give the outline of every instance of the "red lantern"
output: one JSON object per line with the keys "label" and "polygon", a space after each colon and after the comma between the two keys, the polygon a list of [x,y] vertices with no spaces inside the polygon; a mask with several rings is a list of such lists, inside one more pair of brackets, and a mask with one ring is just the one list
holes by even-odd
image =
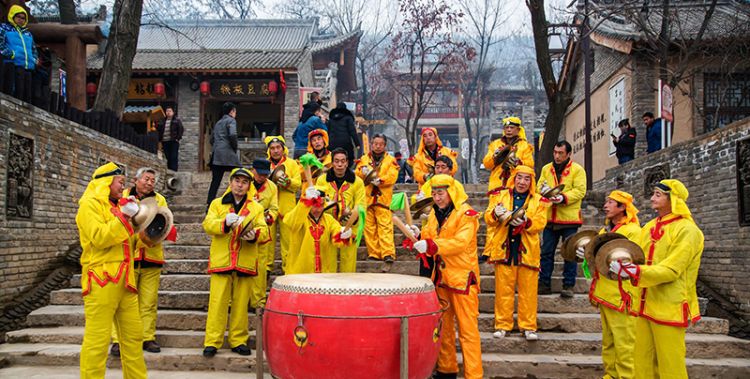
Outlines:
{"label": "red lantern", "polygon": [[275,80],[271,80],[268,84],[268,89],[271,94],[276,94],[278,90],[278,85],[276,81]]}
{"label": "red lantern", "polygon": [[86,84],[86,92],[88,96],[95,96],[97,91],[97,87],[96,83],[90,82]]}
{"label": "red lantern", "polygon": [[154,86],[154,92],[157,96],[162,97],[165,95],[165,87],[163,83],[155,83]]}
{"label": "red lantern", "polygon": [[207,81],[202,81],[200,84],[200,91],[202,95],[208,95],[210,91],[210,83]]}

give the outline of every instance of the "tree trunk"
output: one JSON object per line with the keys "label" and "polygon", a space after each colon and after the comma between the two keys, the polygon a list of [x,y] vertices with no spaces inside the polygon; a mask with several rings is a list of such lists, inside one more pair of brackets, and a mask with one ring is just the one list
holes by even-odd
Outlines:
{"label": "tree trunk", "polygon": [[76,6],[75,5],[74,0],[58,0],[58,7],[60,15],[60,24],[77,24]]}
{"label": "tree trunk", "polygon": [[123,112],[127,98],[128,87],[132,70],[132,64],[136,51],[143,5],[143,0],[115,0],[113,20],[105,54],[100,84],[93,110],[98,111],[113,110],[119,118]]}
{"label": "tree trunk", "polygon": [[360,73],[361,78],[360,89],[362,94],[361,99],[362,111],[362,115],[365,119],[369,119],[368,108],[368,88],[366,80],[366,76],[365,67],[366,67],[365,60],[359,56],[359,52],[358,50],[357,55],[359,59]]}
{"label": "tree trunk", "polygon": [[538,178],[543,166],[553,160],[553,152],[554,146],[558,141],[559,136],[567,108],[572,101],[569,97],[559,96],[549,101],[549,108],[547,117],[545,121],[545,132],[543,141],[539,152],[536,157],[535,170]]}

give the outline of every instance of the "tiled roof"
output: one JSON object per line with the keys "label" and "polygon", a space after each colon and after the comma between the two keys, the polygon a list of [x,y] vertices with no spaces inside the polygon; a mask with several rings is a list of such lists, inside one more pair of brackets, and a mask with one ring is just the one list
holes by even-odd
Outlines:
{"label": "tiled roof", "polygon": [[312,44],[311,49],[313,53],[319,52],[344,45],[347,42],[353,39],[358,39],[362,36],[362,31],[358,29],[344,35],[331,37],[327,38],[315,37],[312,40]]}
{"label": "tiled roof", "polygon": [[[196,50],[190,51],[152,51],[138,51],[134,58],[133,65],[134,70],[187,70],[258,69],[291,68],[298,68],[302,59],[307,52],[301,50],[291,51],[216,51]],[[103,56],[96,56],[88,60],[88,68],[93,69],[101,69],[103,62]]]}
{"label": "tiled roof", "polygon": [[161,106],[126,106],[124,109],[123,113],[136,113],[147,112],[151,112],[158,109],[161,109]]}

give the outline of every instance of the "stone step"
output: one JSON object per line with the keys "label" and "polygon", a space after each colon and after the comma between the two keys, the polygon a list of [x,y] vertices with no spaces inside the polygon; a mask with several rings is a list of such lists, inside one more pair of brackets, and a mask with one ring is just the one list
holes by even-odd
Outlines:
{"label": "stone step", "polygon": [[[601,332],[601,325],[599,315],[595,313],[538,313],[538,325],[540,331],[597,333]],[[32,327],[75,326],[83,326],[84,322],[83,305],[50,305],[38,309],[30,313],[27,318],[27,326]],[[157,329],[184,330],[204,330],[205,324],[206,312],[194,310],[161,310],[157,319]],[[691,333],[710,334],[727,334],[729,325],[727,320],[710,317],[705,317],[697,324],[692,326],[687,330]],[[480,313],[479,320],[480,331],[489,332],[494,331],[494,315],[490,313]],[[249,314],[250,319],[254,321],[255,315]]]}
{"label": "stone step", "polygon": [[[76,379],[80,378],[80,369],[76,366],[13,366],[0,369],[0,377],[7,378],[45,379],[49,378],[60,379]],[[148,378],[157,379],[215,379],[218,375],[212,371],[169,371],[148,369]],[[245,379],[256,378],[255,373],[237,372],[225,372],[220,373],[221,379]],[[123,375],[122,370],[117,368],[110,368],[106,370],[105,379],[122,379]],[[267,373],[262,377],[271,379],[273,377]]]}
{"label": "stone step", "polygon": [[[540,334],[540,339],[535,342],[527,342],[520,333],[512,333],[502,339],[493,338],[491,333],[481,333],[482,353],[531,354],[557,354],[564,355],[572,352],[585,355],[601,355],[601,333],[564,333],[546,332]],[[687,333],[686,338],[687,358],[745,358],[750,356],[750,341],[722,335],[699,334]],[[24,329],[7,333],[7,342],[13,344],[28,343],[51,344],[82,344],[84,327],[58,327],[52,328]],[[199,348],[203,345],[204,331],[157,330],[156,341],[164,348]],[[225,342],[224,348],[228,347]]]}

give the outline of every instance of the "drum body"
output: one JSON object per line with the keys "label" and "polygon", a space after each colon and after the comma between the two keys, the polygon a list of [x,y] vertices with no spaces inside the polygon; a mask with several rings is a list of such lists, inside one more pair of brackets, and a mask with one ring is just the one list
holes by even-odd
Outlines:
{"label": "drum body", "polygon": [[399,378],[400,362],[401,318],[408,317],[409,365],[409,378],[422,379],[430,377],[435,366],[439,352],[440,306],[433,285],[429,279],[414,276],[389,274],[303,274],[278,277],[274,283],[269,296],[263,318],[264,348],[269,368],[274,377],[285,379],[318,378],[376,378],[380,379]]}

